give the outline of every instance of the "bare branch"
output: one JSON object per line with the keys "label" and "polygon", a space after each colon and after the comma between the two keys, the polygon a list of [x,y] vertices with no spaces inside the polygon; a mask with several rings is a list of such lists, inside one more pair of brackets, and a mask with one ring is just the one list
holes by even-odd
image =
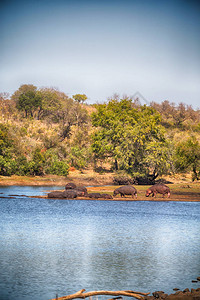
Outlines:
{"label": "bare branch", "polygon": [[53,299],[50,300],[69,300],[79,298],[85,298],[97,295],[107,295],[118,296],[122,296],[133,297],[137,299],[144,299],[143,295],[144,296],[149,295],[149,293],[143,293],[129,290],[127,291],[97,291],[85,292],[85,289],[83,289],[73,294],[66,296]]}

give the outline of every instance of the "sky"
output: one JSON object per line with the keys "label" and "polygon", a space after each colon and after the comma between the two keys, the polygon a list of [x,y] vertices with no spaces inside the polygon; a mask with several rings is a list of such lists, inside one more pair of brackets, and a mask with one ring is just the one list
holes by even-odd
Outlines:
{"label": "sky", "polygon": [[195,109],[200,108],[200,1],[187,0],[92,0],[0,0],[0,92],[14,93],[23,84],[33,84],[39,88],[44,87],[54,87],[70,96],[78,93],[88,95],[87,104],[102,103],[115,94],[121,97],[125,95],[136,97],[138,92],[144,97],[139,97],[142,102],[144,98],[147,103],[154,101],[160,103],[165,100],[169,100],[177,105],[182,102],[193,107]]}

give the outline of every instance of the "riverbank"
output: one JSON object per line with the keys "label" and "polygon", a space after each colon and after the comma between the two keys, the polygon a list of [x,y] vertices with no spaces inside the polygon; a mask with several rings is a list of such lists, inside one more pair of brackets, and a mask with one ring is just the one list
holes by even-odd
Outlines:
{"label": "riverbank", "polygon": [[[73,170],[75,171],[70,171],[68,177],[62,176],[53,175],[37,176],[19,176],[15,175],[9,176],[0,176],[0,186],[4,185],[5,186],[17,185],[22,186],[65,186],[67,182],[72,182],[78,185],[90,186],[107,185],[114,185],[113,180],[115,176],[115,173],[108,172],[100,173],[95,172],[92,170],[84,170],[84,173],[77,170]],[[162,177],[165,181],[173,185],[176,184],[187,187],[188,186],[193,187],[198,186],[200,189],[200,182],[191,182],[191,174],[178,174],[180,175],[168,176]]]}
{"label": "riverbank", "polygon": [[65,186],[67,182],[72,182],[78,185],[90,186],[93,185],[112,185],[113,183],[113,175],[112,173],[100,175],[100,174],[90,171],[84,173],[78,172],[80,171],[76,171],[74,172],[70,172],[70,173],[67,177],[63,176],[52,175],[38,176],[19,176],[15,175],[9,176],[0,176],[0,186],[9,186],[13,185],[26,186]]}
{"label": "riverbank", "polygon": [[[200,202],[200,184],[197,183],[189,185],[177,184],[167,184],[170,188],[171,192],[171,195],[169,199],[166,195],[163,199],[162,195],[158,194],[154,198],[145,196],[146,189],[149,187],[145,185],[139,185],[135,186],[137,190],[137,200],[136,198],[132,198],[132,196],[120,197],[120,195],[118,195],[112,199],[113,200],[103,198],[93,199],[89,198],[85,196],[79,197],[76,199],[82,200],[111,201],[150,201],[148,200],[155,201],[169,201],[196,202]],[[119,186],[113,185],[98,185],[86,186],[87,188],[88,193],[97,193],[113,195],[113,191]],[[47,198],[47,194],[46,196],[36,196],[36,198]],[[51,191],[52,193],[52,190],[48,190],[48,187],[47,189],[47,193]],[[63,189],[59,189],[59,191],[64,191],[64,186]]]}
{"label": "riverbank", "polygon": [[192,289],[190,290],[187,288],[182,291],[178,289],[173,289],[177,292],[175,292],[169,295],[167,294],[163,291],[155,291],[152,295],[148,295],[143,298],[145,300],[153,300],[157,299],[157,300],[161,299],[172,300],[200,300],[200,288]]}
{"label": "riverbank", "polygon": [[[91,171],[83,173],[77,172],[71,172],[68,177],[51,175],[52,176],[17,176],[15,175],[10,177],[0,176],[0,186],[46,186],[48,191],[48,187],[52,186],[65,187],[66,183],[72,182],[79,186],[86,186],[89,193],[107,193],[112,195],[114,190],[118,187],[113,184],[113,178],[114,174],[110,173],[106,174],[99,174]],[[200,201],[200,182],[191,182],[189,175],[184,177],[178,176],[165,178],[166,181],[171,182],[166,184],[171,188],[171,198],[163,198],[162,195],[159,195],[155,198],[149,197],[145,197],[145,191],[150,186],[144,185],[135,185],[138,192],[137,200],[148,201],[148,200],[161,201]],[[114,198],[114,200],[123,201],[121,200],[130,201],[136,200],[128,196],[126,198],[122,198],[118,196]],[[78,198],[83,200],[88,198]],[[41,196],[41,198],[45,198],[45,196]]]}

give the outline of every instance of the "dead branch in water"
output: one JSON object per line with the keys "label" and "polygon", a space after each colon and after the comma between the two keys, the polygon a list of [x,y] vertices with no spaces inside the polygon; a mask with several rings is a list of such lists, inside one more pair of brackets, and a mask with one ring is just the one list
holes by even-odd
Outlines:
{"label": "dead branch in water", "polygon": [[143,293],[129,290],[125,291],[97,291],[85,292],[85,289],[83,289],[71,295],[70,295],[57,298],[50,300],[69,300],[79,298],[85,298],[98,295],[107,295],[118,296],[122,296],[133,297],[137,299],[144,299],[143,295],[144,296],[151,294],[149,293]]}

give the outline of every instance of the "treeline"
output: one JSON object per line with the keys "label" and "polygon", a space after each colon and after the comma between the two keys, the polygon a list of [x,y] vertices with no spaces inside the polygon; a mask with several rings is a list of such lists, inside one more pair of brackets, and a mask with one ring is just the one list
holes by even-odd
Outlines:
{"label": "treeline", "polygon": [[103,104],[87,105],[87,96],[83,94],[77,94],[69,97],[64,93],[52,88],[43,88],[39,89],[33,85],[22,85],[9,99],[7,94],[1,94],[0,101],[0,175],[9,176],[13,174],[20,175],[36,175],[53,174],[67,176],[70,167],[78,169],[91,168],[102,171],[104,167],[119,174],[127,174],[137,182],[152,181],[160,175],[181,172],[192,172],[193,180],[199,179],[200,173],[200,111],[181,103],[177,106],[169,101],[165,101],[160,104],[153,102],[148,106],[142,105],[129,97],[120,98],[115,96]]}

